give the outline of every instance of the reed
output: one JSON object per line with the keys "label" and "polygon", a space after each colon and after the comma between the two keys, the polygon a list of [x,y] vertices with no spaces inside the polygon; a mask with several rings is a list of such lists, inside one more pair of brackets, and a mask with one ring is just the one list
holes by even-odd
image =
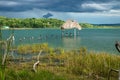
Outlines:
{"label": "reed", "polygon": [[31,44],[23,45],[19,45],[17,48],[18,53],[23,54],[35,53],[39,53],[40,50],[44,50],[42,51],[47,52],[51,50],[48,50],[52,48],[49,48],[47,43],[42,43],[44,44],[35,44],[29,45]]}
{"label": "reed", "polygon": [[108,71],[113,68],[114,69],[118,69],[120,68],[120,64],[119,59],[120,61],[120,57],[119,55],[115,55],[102,52],[103,53],[97,53],[89,52],[89,53],[85,55],[77,54],[73,54],[69,55],[68,59],[67,63],[68,61],[66,68],[67,66],[67,70],[71,73],[78,75],[84,75],[89,77],[94,76],[97,78],[100,77],[107,77],[108,75]]}
{"label": "reed", "polygon": [[55,74],[46,70],[39,70],[39,72],[35,73],[31,72],[27,70],[16,71],[12,70],[8,70],[7,72],[8,72],[6,76],[6,80],[67,80],[67,79],[61,76]]}
{"label": "reed", "polygon": [[[91,80],[95,79],[106,80],[108,75],[109,70],[113,68],[114,69],[119,69],[120,67],[120,57],[119,55],[111,54],[104,52],[96,52],[90,51],[90,52],[84,47],[82,47],[78,50],[65,51],[64,49],[60,48],[55,49],[48,46],[48,44],[44,43],[46,44],[41,44],[25,45],[21,45],[17,47],[18,51],[20,54],[33,53],[40,53],[37,51],[43,50],[43,53],[41,54],[45,54],[39,57],[40,64],[39,64],[37,69],[37,73],[33,73],[29,70],[33,67],[29,67],[36,61],[33,61],[29,63],[28,62],[19,64],[20,66],[20,67],[17,65],[15,63],[13,67],[13,64],[8,67],[8,71],[6,71],[6,73],[11,73],[9,74],[7,74],[7,80],[24,80],[26,76],[27,76],[26,80],[32,80],[30,79],[37,80],[35,79],[48,80],[69,80],[73,79],[78,80],[86,80],[91,79]],[[113,73],[111,76],[111,77],[116,78],[117,76],[118,75]],[[13,69],[16,68],[16,70],[12,72],[11,69]],[[43,75],[47,77],[45,79],[43,76]],[[26,52],[30,50],[32,51],[28,52]],[[13,73],[15,74],[11,75]],[[48,78],[49,76],[50,78],[50,79]],[[22,70],[23,69],[25,70]]]}

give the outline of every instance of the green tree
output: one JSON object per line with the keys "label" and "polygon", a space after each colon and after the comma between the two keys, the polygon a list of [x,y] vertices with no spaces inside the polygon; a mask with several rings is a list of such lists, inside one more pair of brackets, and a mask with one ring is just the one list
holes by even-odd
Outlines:
{"label": "green tree", "polygon": [[93,28],[94,26],[92,24],[86,23],[80,23],[80,25],[84,28]]}
{"label": "green tree", "polygon": [[58,28],[62,25],[64,21],[56,19],[50,18],[27,18],[23,19],[17,18],[8,18],[0,16],[0,25],[3,26],[10,26],[12,28]]}

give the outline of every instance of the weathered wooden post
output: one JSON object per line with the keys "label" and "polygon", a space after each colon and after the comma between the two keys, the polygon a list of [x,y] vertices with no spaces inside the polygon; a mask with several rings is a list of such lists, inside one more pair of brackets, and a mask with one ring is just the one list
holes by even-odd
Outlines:
{"label": "weathered wooden post", "polygon": [[76,30],[78,29],[74,28],[74,39],[76,39],[77,33],[76,35]]}
{"label": "weathered wooden post", "polygon": [[119,71],[119,75],[118,80],[120,80],[120,69]]}
{"label": "weathered wooden post", "polygon": [[2,45],[3,43],[5,45],[5,49],[4,54],[2,61],[2,64],[4,67],[6,59],[9,52],[12,44],[13,42],[13,35],[11,35],[6,41],[2,41]]}
{"label": "weathered wooden post", "polygon": [[74,28],[74,36],[76,36],[76,28]]}
{"label": "weathered wooden post", "polygon": [[118,51],[119,53],[120,51],[120,42],[116,41],[115,46]]}
{"label": "weathered wooden post", "polygon": [[[108,80],[110,80],[110,75],[112,71],[119,73],[118,74],[118,80],[120,80],[120,68],[119,70],[111,69],[108,74]],[[118,51],[119,53],[120,51],[120,42],[116,41],[115,46]]]}
{"label": "weathered wooden post", "polygon": [[119,73],[119,75],[118,80],[120,80],[120,74],[120,70],[111,69],[108,74],[108,80],[110,80],[110,76],[112,72],[114,72]]}
{"label": "weathered wooden post", "polygon": [[36,67],[39,63],[40,61],[39,60],[42,50],[41,50],[38,55],[37,57],[37,61],[33,64],[33,71],[36,72],[37,72]]}
{"label": "weathered wooden post", "polygon": [[0,28],[0,41],[2,41],[2,34],[1,25]]}
{"label": "weathered wooden post", "polygon": [[[0,44],[0,59],[2,59],[2,45]],[[0,43],[2,41],[2,34],[1,25],[0,28]],[[0,60],[0,64],[1,62],[3,60]]]}

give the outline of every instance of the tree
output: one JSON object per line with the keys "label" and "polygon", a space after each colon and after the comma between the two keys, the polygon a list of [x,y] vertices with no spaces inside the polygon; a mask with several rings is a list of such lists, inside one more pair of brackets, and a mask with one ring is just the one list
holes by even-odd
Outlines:
{"label": "tree", "polygon": [[94,26],[92,24],[86,23],[80,23],[80,25],[84,28],[93,28]]}
{"label": "tree", "polygon": [[17,18],[8,18],[0,16],[0,25],[3,26],[9,26],[11,28],[58,28],[62,25],[64,21],[56,19],[50,18],[27,18],[23,19]]}

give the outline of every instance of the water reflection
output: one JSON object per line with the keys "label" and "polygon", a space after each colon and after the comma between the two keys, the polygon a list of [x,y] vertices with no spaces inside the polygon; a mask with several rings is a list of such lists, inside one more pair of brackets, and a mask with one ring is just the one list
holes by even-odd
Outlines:
{"label": "water reflection", "polygon": [[62,43],[65,45],[63,47],[69,50],[73,49],[77,49],[80,48],[80,39],[81,41],[80,36],[73,36],[71,37],[63,37],[62,39]]}
{"label": "water reflection", "polygon": [[[25,44],[42,43],[48,43],[49,45],[50,46],[55,48],[60,47],[66,49],[76,49],[82,47],[86,47],[88,50],[103,51],[115,53],[117,52],[115,48],[114,49],[114,44],[116,40],[120,40],[120,29],[85,29],[78,31],[77,32],[77,36],[73,36],[74,32],[71,28],[71,30],[63,30],[63,32],[62,34],[62,30],[58,29],[32,29],[30,30],[15,30],[14,33],[15,41],[15,45]],[[10,35],[11,31],[9,30],[3,30],[2,33],[3,39],[6,40]]]}

